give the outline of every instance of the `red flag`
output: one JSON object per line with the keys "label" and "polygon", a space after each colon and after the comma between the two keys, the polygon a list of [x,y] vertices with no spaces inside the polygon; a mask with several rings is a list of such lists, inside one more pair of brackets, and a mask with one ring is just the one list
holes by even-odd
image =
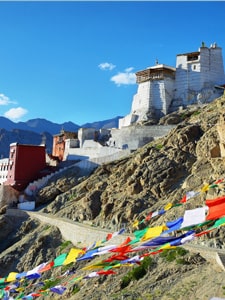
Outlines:
{"label": "red flag", "polygon": [[111,262],[115,260],[119,260],[119,261],[128,259],[129,257],[125,255],[114,255],[110,257],[107,259],[103,261],[106,262]]}
{"label": "red flag", "polygon": [[53,261],[51,262],[39,270],[40,273],[50,270],[54,265],[54,262]]}
{"label": "red flag", "polygon": [[148,221],[150,220],[152,216],[152,212],[151,212],[146,216],[145,220]]}
{"label": "red flag", "polygon": [[180,203],[184,203],[187,202],[187,197],[185,193],[184,197],[180,200]]}
{"label": "red flag", "polygon": [[106,270],[108,271],[100,270],[102,271],[98,271],[97,274],[100,275],[106,275],[115,274],[117,273],[111,270]]}
{"label": "red flag", "polygon": [[112,237],[112,233],[109,233],[106,237],[106,239],[107,241],[111,239]]}
{"label": "red flag", "polygon": [[121,247],[119,246],[115,248],[110,250],[110,252],[116,252],[123,253],[127,252],[131,250],[131,246],[129,245],[125,245],[127,246],[123,246]]}

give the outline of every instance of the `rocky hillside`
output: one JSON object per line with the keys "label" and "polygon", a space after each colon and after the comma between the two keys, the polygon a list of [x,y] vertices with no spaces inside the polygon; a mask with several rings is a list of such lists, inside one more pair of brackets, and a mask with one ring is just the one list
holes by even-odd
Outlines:
{"label": "rocky hillside", "polygon": [[[59,177],[52,178],[48,185],[39,192],[36,199],[37,205],[41,211],[48,214],[66,218],[83,223],[87,223],[112,232],[124,226],[127,232],[131,234],[137,229],[141,230],[147,226],[156,226],[164,224],[167,220],[174,220],[183,215],[185,210],[203,206],[206,199],[211,199],[225,194],[223,183],[214,188],[202,190],[203,185],[225,178],[225,159],[221,156],[217,126],[220,116],[225,113],[225,98],[224,96],[209,104],[198,107],[192,107],[167,116],[160,120],[160,124],[178,124],[167,136],[148,144],[134,152],[129,157],[100,166],[90,176],[83,178],[79,176],[79,170],[72,168]],[[206,259],[198,253],[187,251],[179,248],[148,257],[140,266],[114,268],[116,275],[102,276],[81,280],[77,277],[88,273],[81,268],[102,260],[100,258],[93,260],[77,262],[71,265],[53,269],[43,273],[42,280],[47,279],[44,283],[45,288],[63,283],[67,288],[63,295],[47,292],[38,299],[164,299],[209,299],[214,296],[221,298],[225,297],[224,271],[213,261]],[[2,214],[1,219],[1,235],[0,276],[4,277],[12,271],[20,272],[31,269],[43,262],[50,261],[58,255],[67,252],[75,246],[63,240],[58,229],[54,228],[31,219],[23,220],[16,220]],[[207,246],[215,245],[219,248],[224,248],[224,241],[225,231],[223,226],[208,234],[198,238],[195,242]],[[169,203],[178,204],[184,195],[190,191],[201,191],[193,200],[164,214],[146,221],[146,217],[152,212],[160,210]],[[26,288],[26,293],[38,290],[37,285]],[[133,224],[135,220],[140,221],[135,229]],[[68,276],[60,277],[67,271]],[[137,254],[143,254],[142,250]]]}

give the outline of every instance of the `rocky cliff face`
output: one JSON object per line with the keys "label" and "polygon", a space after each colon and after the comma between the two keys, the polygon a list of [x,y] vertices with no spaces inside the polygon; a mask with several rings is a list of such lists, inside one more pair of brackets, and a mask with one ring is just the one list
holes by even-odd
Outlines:
{"label": "rocky cliff face", "polygon": [[[82,223],[87,222],[95,226],[107,229],[111,232],[125,226],[128,232],[135,231],[132,225],[135,219],[143,220],[149,213],[160,209],[170,202],[174,204],[178,203],[187,191],[199,191],[205,183],[212,183],[219,179],[224,178],[225,172],[225,158],[221,157],[220,140],[217,129],[217,125],[221,114],[225,113],[225,97],[222,97],[207,105],[199,107],[191,107],[178,113],[174,113],[160,120],[161,124],[177,123],[176,127],[165,137],[149,143],[126,158],[103,165],[95,170],[89,177],[83,178],[79,177],[79,169],[71,168],[59,177],[52,178],[48,185],[39,192],[36,200],[43,212],[78,221]],[[217,265],[196,253],[187,252],[181,257],[177,256],[173,262],[159,255],[149,262],[144,274],[137,280],[133,277],[129,284],[125,286],[124,279],[130,269],[120,268],[115,276],[105,276],[84,281],[71,283],[63,296],[58,297],[54,294],[54,299],[208,299],[213,296],[223,297],[223,283],[224,273]],[[17,232],[14,227],[15,221],[2,214],[1,219],[1,227],[7,229],[2,233],[1,240],[6,241],[1,245],[0,266],[0,275],[4,276],[11,271],[29,269],[44,261],[48,260],[74,246],[70,244],[62,250],[63,241],[58,230],[29,219],[16,224]],[[153,226],[162,225],[166,219],[173,220],[183,214],[184,210],[203,206],[205,199],[225,195],[224,186],[220,185],[217,189],[212,189],[201,193],[192,201],[185,206],[177,207],[176,210],[171,210],[166,214],[151,220],[148,224]],[[224,226],[209,235],[199,239],[201,244],[209,246],[213,244],[224,249]],[[53,273],[44,273],[45,278],[58,276],[59,272],[63,273],[65,269],[55,269]],[[82,274],[81,268],[83,263],[75,265],[79,274]],[[53,299],[51,293],[41,299]],[[142,229],[146,224],[142,222],[137,229]]]}

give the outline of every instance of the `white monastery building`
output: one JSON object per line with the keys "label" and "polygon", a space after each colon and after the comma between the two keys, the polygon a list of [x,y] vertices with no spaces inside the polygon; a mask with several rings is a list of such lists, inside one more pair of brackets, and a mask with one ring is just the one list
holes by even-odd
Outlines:
{"label": "white monastery building", "polygon": [[208,49],[203,42],[202,45],[197,52],[178,54],[176,58],[176,68],[162,64],[155,63],[156,65],[140,71],[136,72],[136,81],[138,85],[137,93],[134,95],[130,114],[119,120],[119,129],[126,126],[148,120],[152,115],[158,119],[163,116],[182,107],[186,107],[193,104],[200,104],[209,102],[221,95],[221,85],[225,85],[225,79],[222,52],[222,48],[218,47],[215,42]]}

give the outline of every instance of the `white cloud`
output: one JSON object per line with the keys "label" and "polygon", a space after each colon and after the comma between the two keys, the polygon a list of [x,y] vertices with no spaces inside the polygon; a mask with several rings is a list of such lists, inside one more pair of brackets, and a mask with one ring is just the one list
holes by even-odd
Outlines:
{"label": "white cloud", "polygon": [[5,94],[0,94],[0,105],[10,105],[8,104],[15,103],[9,99],[10,98],[4,95]]}
{"label": "white cloud", "polygon": [[134,69],[131,67],[126,69],[125,68],[125,72],[120,72],[112,77],[111,78],[110,80],[114,82],[117,86],[123,85],[127,85],[136,84],[136,77],[135,73],[131,72]]}
{"label": "white cloud", "polygon": [[9,119],[14,121],[17,120],[18,120],[26,114],[29,112],[25,109],[21,107],[16,107],[18,108],[12,108],[6,112],[4,114],[5,117]]}
{"label": "white cloud", "polygon": [[126,68],[125,71],[126,72],[130,73],[134,68],[132,67],[128,67],[130,68]]}
{"label": "white cloud", "polygon": [[111,63],[105,62],[98,65],[98,67],[102,70],[109,70],[109,71],[113,70],[116,66]]}

